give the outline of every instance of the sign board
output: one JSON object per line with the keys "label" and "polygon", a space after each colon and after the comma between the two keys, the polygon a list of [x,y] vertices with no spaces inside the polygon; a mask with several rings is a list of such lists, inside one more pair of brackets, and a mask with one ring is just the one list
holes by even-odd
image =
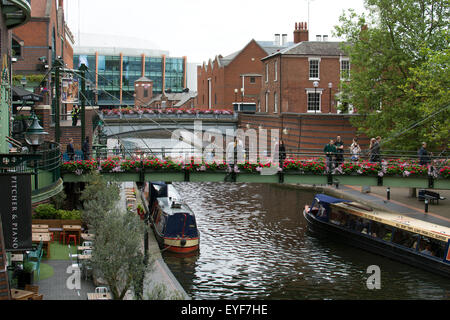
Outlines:
{"label": "sign board", "polygon": [[4,240],[4,244],[6,251],[19,251],[32,249],[32,225],[31,174],[0,174],[0,194],[1,204],[0,209]]}
{"label": "sign board", "polygon": [[79,102],[79,84],[78,79],[66,78],[62,78],[62,86],[61,84],[62,92],[62,103],[71,104],[78,104]]}

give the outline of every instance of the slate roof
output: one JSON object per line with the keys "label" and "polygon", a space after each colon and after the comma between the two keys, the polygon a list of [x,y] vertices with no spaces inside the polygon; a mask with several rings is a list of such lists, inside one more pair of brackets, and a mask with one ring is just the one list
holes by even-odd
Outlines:
{"label": "slate roof", "polygon": [[341,42],[321,41],[304,41],[287,48],[278,52],[273,53],[262,59],[264,60],[277,54],[288,55],[296,55],[319,56],[345,56],[346,54],[340,47]]}

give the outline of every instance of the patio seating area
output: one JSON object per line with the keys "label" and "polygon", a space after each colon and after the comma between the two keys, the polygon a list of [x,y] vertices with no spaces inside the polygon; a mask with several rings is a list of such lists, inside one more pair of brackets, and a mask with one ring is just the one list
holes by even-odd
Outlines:
{"label": "patio seating area", "polygon": [[99,284],[100,288],[96,290],[94,282],[92,269],[89,265],[89,260],[92,254],[94,234],[81,233],[81,226],[64,226],[63,230],[57,235],[49,235],[46,226],[39,226],[33,225],[33,244],[34,250],[21,253],[9,254],[9,262],[8,271],[11,296],[12,300],[77,300],[112,299],[109,289],[103,284]]}

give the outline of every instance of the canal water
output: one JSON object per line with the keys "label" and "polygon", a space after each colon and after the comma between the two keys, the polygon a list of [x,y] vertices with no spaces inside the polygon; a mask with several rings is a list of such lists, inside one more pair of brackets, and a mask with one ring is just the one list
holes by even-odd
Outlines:
{"label": "canal water", "polygon": [[[312,202],[314,191],[292,189],[287,186],[263,184],[228,183],[192,183],[178,182],[173,184],[185,201],[195,213],[200,234],[200,251],[187,257],[163,252],[164,260],[187,293],[194,299],[278,299],[450,299],[450,281],[446,278],[355,248],[310,232],[302,215],[303,206]],[[128,147],[146,148],[179,147],[179,141],[172,141],[166,138],[130,137],[122,140]],[[370,274],[366,270],[373,265],[379,266],[381,271],[381,289],[368,290],[366,282]],[[111,148],[117,142],[107,141]]]}
{"label": "canal water", "polygon": [[[199,253],[189,256],[174,255],[166,252],[163,256],[170,269],[189,295],[194,299],[393,299],[450,299],[450,280],[364,251],[311,233],[301,213],[305,204],[310,203],[314,195],[313,191],[297,190],[282,186],[264,184],[226,183],[174,183],[175,187],[195,213],[201,238]],[[381,289],[368,290],[366,283],[369,275],[367,268],[372,265],[378,265],[381,270]]]}

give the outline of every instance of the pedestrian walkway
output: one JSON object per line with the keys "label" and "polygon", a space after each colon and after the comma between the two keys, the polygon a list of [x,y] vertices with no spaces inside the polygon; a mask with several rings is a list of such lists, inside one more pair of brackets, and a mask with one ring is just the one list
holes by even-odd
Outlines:
{"label": "pedestrian walkway", "polygon": [[383,210],[398,213],[417,219],[444,226],[450,227],[450,190],[433,190],[447,199],[441,200],[437,203],[428,205],[428,212],[425,214],[425,205],[423,201],[419,201],[417,197],[416,198],[410,197],[408,188],[390,188],[390,200],[387,200],[387,194],[386,187],[370,187],[370,193],[361,192],[362,187],[346,186],[341,185],[339,188],[328,186],[323,187],[325,192],[335,196],[359,202],[365,204],[378,210]]}

